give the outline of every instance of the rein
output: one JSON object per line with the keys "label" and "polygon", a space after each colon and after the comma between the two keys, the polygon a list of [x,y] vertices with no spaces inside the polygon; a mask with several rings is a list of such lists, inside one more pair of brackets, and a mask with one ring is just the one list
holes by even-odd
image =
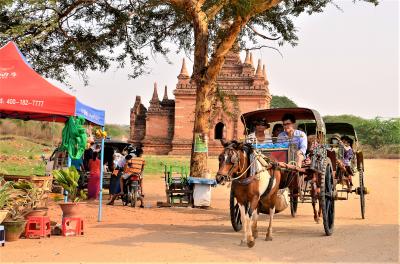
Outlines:
{"label": "rein", "polygon": [[255,161],[256,163],[257,159],[254,159],[249,165],[244,172],[242,172],[239,176],[232,178],[232,181],[239,179],[245,174],[254,163]]}

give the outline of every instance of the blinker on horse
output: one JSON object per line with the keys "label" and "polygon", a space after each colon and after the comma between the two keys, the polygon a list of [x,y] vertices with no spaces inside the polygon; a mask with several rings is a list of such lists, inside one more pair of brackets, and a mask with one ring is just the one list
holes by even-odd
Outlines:
{"label": "blinker on horse", "polygon": [[227,181],[232,181],[232,190],[239,206],[240,214],[244,232],[244,237],[240,244],[252,247],[255,245],[255,240],[258,236],[257,223],[258,215],[261,208],[269,211],[269,225],[265,240],[272,240],[272,222],[275,211],[275,203],[277,196],[281,176],[280,170],[275,168],[275,164],[268,163],[262,158],[261,154],[257,153],[251,145],[232,141],[228,142],[220,141],[224,147],[224,151],[219,156],[219,169],[216,176],[217,183],[223,184]]}

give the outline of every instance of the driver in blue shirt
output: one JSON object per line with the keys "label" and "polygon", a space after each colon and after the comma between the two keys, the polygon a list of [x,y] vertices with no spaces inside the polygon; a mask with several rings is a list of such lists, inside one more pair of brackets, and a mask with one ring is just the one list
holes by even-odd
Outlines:
{"label": "driver in blue shirt", "polygon": [[296,158],[296,165],[301,168],[303,162],[305,158],[307,147],[307,137],[305,133],[303,131],[295,129],[295,126],[296,120],[294,115],[287,113],[282,117],[282,124],[284,128],[284,131],[279,134],[278,137],[278,142],[283,141],[288,141],[290,145],[291,144],[295,144],[298,150],[297,149]]}

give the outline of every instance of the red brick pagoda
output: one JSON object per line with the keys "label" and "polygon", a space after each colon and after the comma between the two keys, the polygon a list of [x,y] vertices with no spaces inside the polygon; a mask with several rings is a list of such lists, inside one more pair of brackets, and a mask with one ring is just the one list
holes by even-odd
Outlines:
{"label": "red brick pagoda", "polygon": [[[190,154],[192,144],[196,85],[192,82],[186,67],[184,59],[181,70],[178,76],[178,82],[174,91],[175,100],[168,99],[166,86],[161,102],[158,96],[157,86],[155,82],[153,95],[148,110],[142,105],[140,96],[136,96],[135,102],[130,114],[130,142],[136,145],[143,144],[145,154],[174,155],[185,155]],[[271,99],[268,87],[265,65],[261,66],[261,60],[258,60],[257,70],[254,69],[251,53],[246,53],[245,62],[241,62],[238,52],[231,51],[226,57],[225,62],[217,79],[218,88],[227,95],[234,95],[235,100],[224,98],[228,100],[229,110],[224,112],[220,102],[217,102],[212,113],[209,140],[209,155],[218,155],[222,148],[219,139],[242,139],[244,129],[240,119],[240,114],[246,112],[264,108],[269,108]]]}

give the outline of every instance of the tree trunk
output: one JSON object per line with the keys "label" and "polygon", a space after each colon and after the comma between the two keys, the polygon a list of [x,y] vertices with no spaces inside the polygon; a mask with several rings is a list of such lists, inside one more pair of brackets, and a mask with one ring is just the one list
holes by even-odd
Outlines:
{"label": "tree trunk", "polygon": [[204,84],[204,74],[208,65],[208,38],[209,40],[208,22],[204,13],[199,8],[194,15],[194,33],[195,43],[194,58],[193,73],[192,77],[196,84],[196,95],[195,118],[192,141],[191,159],[190,166],[191,176],[196,177],[203,177],[207,167],[207,160],[208,152],[194,152],[195,135],[201,135],[202,138],[208,138],[209,126],[209,113],[210,109],[209,105],[210,103],[207,97],[208,89]]}
{"label": "tree trunk", "polygon": [[[230,51],[238,36],[243,25],[245,25],[249,18],[239,18],[233,22],[225,36],[215,48],[215,51],[208,66],[207,63],[207,50],[208,42],[203,42],[197,41],[204,37],[204,31],[200,32],[197,30],[196,25],[194,26],[195,36],[195,48],[194,69],[194,73],[193,77],[196,82],[196,102],[192,149],[191,154],[190,171],[190,175],[194,177],[204,177],[207,170],[207,163],[208,153],[204,152],[195,152],[195,137],[199,135],[208,140],[210,125],[211,108],[213,99],[215,95],[216,84],[216,80],[225,60],[225,55]],[[199,22],[203,25],[202,29],[206,28],[206,20],[200,20]],[[207,41],[208,39],[208,29],[207,31]],[[201,67],[200,62],[204,62]]]}
{"label": "tree trunk", "polygon": [[203,177],[207,169],[207,164],[208,152],[194,152],[195,148],[194,144],[195,142],[195,137],[198,136],[205,140],[207,145],[208,145],[209,128],[211,108],[211,101],[210,96],[208,96],[209,91],[211,90],[209,86],[203,85],[197,88],[196,97],[195,120],[194,125],[193,141],[191,154],[191,175],[195,177]]}

